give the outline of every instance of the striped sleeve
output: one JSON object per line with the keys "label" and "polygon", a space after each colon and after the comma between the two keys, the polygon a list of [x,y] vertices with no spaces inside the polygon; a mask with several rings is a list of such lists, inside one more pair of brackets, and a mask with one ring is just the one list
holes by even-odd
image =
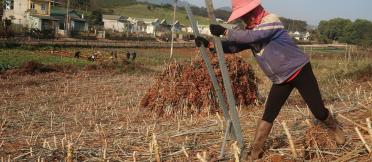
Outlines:
{"label": "striped sleeve", "polygon": [[274,15],[268,15],[268,16],[264,18],[263,22],[254,29],[252,30],[228,30],[227,37],[228,41],[235,41],[241,43],[252,43],[265,40],[270,40],[275,37],[278,32],[279,31],[283,31],[284,27],[283,25],[278,18]]}

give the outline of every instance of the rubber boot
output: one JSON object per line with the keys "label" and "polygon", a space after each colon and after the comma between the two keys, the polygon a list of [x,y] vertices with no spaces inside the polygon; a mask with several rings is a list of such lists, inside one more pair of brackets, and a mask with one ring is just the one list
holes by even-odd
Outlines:
{"label": "rubber boot", "polygon": [[338,123],[337,122],[334,118],[330,112],[327,118],[323,123],[328,127],[331,134],[331,136],[333,136],[335,140],[338,145],[343,145],[345,143],[346,139],[344,133],[339,127]]}
{"label": "rubber boot", "polygon": [[264,120],[260,120],[258,123],[255,135],[254,140],[251,146],[250,154],[247,159],[249,161],[253,161],[263,157],[262,156],[264,151],[264,144],[272,128],[273,124],[265,121]]}

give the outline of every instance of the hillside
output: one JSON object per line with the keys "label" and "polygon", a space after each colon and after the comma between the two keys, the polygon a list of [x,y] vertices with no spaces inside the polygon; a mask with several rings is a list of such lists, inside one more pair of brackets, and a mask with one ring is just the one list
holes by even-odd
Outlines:
{"label": "hillside", "polygon": [[[116,6],[111,8],[109,8],[113,10],[114,14],[124,15],[125,16],[141,18],[141,17],[146,18],[155,18],[171,20],[173,19],[173,9],[174,8],[165,6],[163,7],[152,6],[144,4],[133,4],[135,5]],[[189,20],[187,18],[187,14],[184,9],[179,8],[176,14],[176,19],[180,21],[182,25],[183,24],[189,24]],[[208,24],[208,19],[204,17],[199,16],[195,16],[195,19],[201,24]]]}
{"label": "hillside", "polygon": [[[90,15],[90,11],[99,11],[103,14],[111,14],[120,15],[138,18],[153,18],[166,19],[170,22],[173,18],[173,0],[110,0],[86,0],[90,3],[86,3],[85,1],[75,0],[70,0],[71,8],[81,11],[89,11],[84,15]],[[178,6],[176,15],[176,19],[180,21],[180,23],[188,26],[189,22],[187,18],[187,14],[184,8],[186,1],[179,0],[177,4]],[[199,6],[190,6],[195,16],[195,19],[201,24],[209,24],[208,22],[207,13],[205,8],[199,8]],[[225,19],[229,16],[229,12],[222,10],[216,10],[215,14],[218,18]],[[58,0],[59,6],[65,7],[65,0]]]}
{"label": "hillside", "polygon": [[[167,19],[169,23],[173,18],[173,0],[90,0],[90,3],[80,5],[79,0],[72,0],[76,5],[72,7],[80,11],[100,11],[104,14],[113,14],[132,17],[139,18],[152,18]],[[295,20],[287,18],[281,17],[281,19],[285,26],[286,30],[297,31],[306,31],[308,25],[305,21],[301,20]],[[208,24],[207,13],[206,8],[197,6],[190,6],[193,12],[197,21],[201,24]],[[184,7],[183,7],[187,1],[179,0],[177,4],[178,6],[176,15],[176,19],[180,21],[184,25],[188,25],[189,23]],[[215,10],[216,17],[224,20],[228,19],[231,13],[231,8],[227,7],[223,7]],[[90,16],[89,12],[84,14]],[[63,3],[63,0],[59,0],[60,3]],[[84,5],[89,5],[86,9]]]}
{"label": "hillside", "polygon": [[93,0],[96,5],[101,7],[104,8],[109,8],[114,7],[125,6],[135,4],[138,2],[135,0]]}
{"label": "hillside", "polygon": [[[153,1],[151,4],[147,2],[141,2],[134,0],[95,0],[96,5],[101,7],[106,13],[104,14],[114,14],[132,17],[141,18],[155,18],[171,20],[173,19],[173,6],[167,2],[161,3],[167,5],[160,5],[157,3],[153,4]],[[182,25],[183,24],[190,24],[187,18],[187,14],[183,7],[179,7],[176,14],[176,19],[180,21]],[[201,24],[208,24],[208,18],[200,16],[195,16],[195,19]],[[197,15],[199,14],[194,14]]]}

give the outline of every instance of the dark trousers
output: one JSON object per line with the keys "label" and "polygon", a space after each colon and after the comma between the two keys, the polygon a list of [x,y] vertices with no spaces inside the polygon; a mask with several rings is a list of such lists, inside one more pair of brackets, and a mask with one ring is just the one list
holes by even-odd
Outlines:
{"label": "dark trousers", "polygon": [[324,121],[328,117],[329,111],[325,107],[323,102],[321,96],[317,81],[312,70],[311,64],[309,63],[305,65],[297,77],[289,82],[287,82],[280,84],[273,84],[270,91],[265,107],[265,109],[262,120],[272,123],[278,115],[281,109],[291,92],[292,92],[293,88],[297,88],[299,92],[307,104],[314,116],[319,120]]}

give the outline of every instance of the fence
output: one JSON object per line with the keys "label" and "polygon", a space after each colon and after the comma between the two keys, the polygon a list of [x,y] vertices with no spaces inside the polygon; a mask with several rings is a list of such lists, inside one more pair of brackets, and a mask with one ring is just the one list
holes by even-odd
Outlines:
{"label": "fence", "polygon": [[332,50],[333,53],[338,54],[342,57],[349,61],[354,58],[357,58],[362,57],[366,55],[370,55],[372,51],[372,49],[369,47],[363,47],[355,45],[345,44],[316,44],[312,45],[300,45],[300,46],[306,54],[308,54],[310,57],[311,58],[313,54],[319,53],[319,51],[325,50],[323,51],[328,51]]}
{"label": "fence", "polygon": [[[170,48],[171,46],[172,45],[168,42],[140,41],[108,41],[86,40],[33,40],[29,41],[25,40],[7,40],[5,39],[1,40],[0,38],[0,44],[22,45],[46,46],[66,46],[87,47],[91,47],[112,48]],[[174,43],[174,48],[191,48],[195,47],[195,44],[191,42],[179,43],[175,42],[177,43]]]}

